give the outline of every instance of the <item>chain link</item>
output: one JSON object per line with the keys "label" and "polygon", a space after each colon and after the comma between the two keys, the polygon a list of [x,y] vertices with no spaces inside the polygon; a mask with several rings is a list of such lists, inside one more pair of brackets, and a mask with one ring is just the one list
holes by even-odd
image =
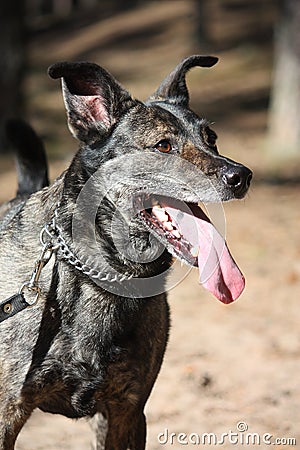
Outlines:
{"label": "chain link", "polygon": [[107,273],[105,274],[93,267],[90,267],[86,262],[82,262],[71,250],[63,237],[61,228],[56,224],[57,211],[54,217],[50,223],[50,227],[46,231],[48,234],[49,230],[52,238],[52,243],[56,240],[56,244],[53,248],[58,251],[59,256],[61,257],[79,271],[91,278],[99,281],[116,282],[121,282],[132,279],[134,275],[126,273],[122,274],[116,273],[117,274]]}
{"label": "chain link", "polygon": [[51,221],[42,228],[40,235],[40,241],[42,245],[42,250],[39,258],[36,262],[30,278],[27,282],[23,283],[19,291],[20,294],[24,294],[26,290],[31,296],[34,295],[33,300],[26,300],[29,305],[32,306],[36,304],[40,296],[41,290],[39,285],[39,281],[42,270],[51,258],[55,251],[60,259],[61,258],[66,261],[76,269],[85,275],[91,278],[99,281],[116,282],[121,282],[132,279],[134,275],[116,273],[116,274],[107,273],[105,274],[93,267],[90,267],[86,262],[82,262],[70,249],[63,236],[61,228],[56,224],[57,212],[55,209],[55,213]]}

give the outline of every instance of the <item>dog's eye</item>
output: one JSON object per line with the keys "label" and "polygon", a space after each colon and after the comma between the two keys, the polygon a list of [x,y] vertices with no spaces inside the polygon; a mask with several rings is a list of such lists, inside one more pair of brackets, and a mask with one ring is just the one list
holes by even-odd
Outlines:
{"label": "dog's eye", "polygon": [[170,152],[172,150],[172,146],[170,142],[169,141],[164,139],[164,140],[159,141],[154,147],[155,148],[161,152],[166,153]]}
{"label": "dog's eye", "polygon": [[205,141],[209,146],[214,147],[216,144],[217,139],[217,135],[213,130],[208,127],[206,127],[204,134]]}

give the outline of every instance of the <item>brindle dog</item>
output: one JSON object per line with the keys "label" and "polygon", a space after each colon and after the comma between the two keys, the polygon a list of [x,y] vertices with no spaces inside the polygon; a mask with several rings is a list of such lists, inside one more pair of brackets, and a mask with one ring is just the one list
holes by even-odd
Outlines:
{"label": "brindle dog", "polygon": [[219,155],[216,143],[217,136],[206,120],[200,118],[189,109],[189,97],[185,77],[188,70],[195,66],[212,67],[218,58],[207,56],[191,56],[180,63],[166,78],[146,103],[134,99],[106,70],[93,63],[57,63],[48,70],[53,79],[61,78],[70,131],[80,142],[80,148],[69,167],[51,186],[47,186],[47,173],[42,145],[32,130],[22,123],[10,123],[9,133],[18,151],[19,187],[17,197],[0,209],[1,286],[0,335],[0,446],[1,450],[12,450],[19,432],[35,408],[73,418],[94,417],[97,424],[96,448],[110,450],[141,450],[145,448],[146,424],[143,410],[161,366],[169,333],[169,311],[165,291],[166,277],[175,257],[199,268],[201,283],[223,302],[229,303],[239,296],[244,286],[244,280],[222,239],[198,205],[198,201],[215,202],[245,197],[252,175],[247,167]]}

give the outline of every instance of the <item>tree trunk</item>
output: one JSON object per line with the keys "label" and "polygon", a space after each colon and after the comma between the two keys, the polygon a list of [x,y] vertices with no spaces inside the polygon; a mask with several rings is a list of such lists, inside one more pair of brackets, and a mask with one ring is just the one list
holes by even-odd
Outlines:
{"label": "tree trunk", "polygon": [[9,0],[0,2],[0,97],[0,153],[5,148],[5,142],[3,128],[6,118],[15,117],[22,115],[23,106],[21,84],[23,76],[25,61],[25,46],[24,17],[24,0],[17,0],[11,1]]}
{"label": "tree trunk", "polygon": [[296,155],[300,155],[300,25],[300,4],[299,0],[282,0],[281,14],[280,19],[275,30],[275,52],[274,75],[269,116],[268,145],[273,156],[277,159],[285,159]]}

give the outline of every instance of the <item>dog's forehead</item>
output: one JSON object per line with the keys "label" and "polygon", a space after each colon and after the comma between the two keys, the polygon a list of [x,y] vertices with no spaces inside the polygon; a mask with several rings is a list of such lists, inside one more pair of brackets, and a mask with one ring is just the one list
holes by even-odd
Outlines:
{"label": "dog's forehead", "polygon": [[171,122],[180,126],[185,132],[187,135],[190,131],[193,135],[196,131],[197,135],[201,129],[207,127],[208,123],[206,119],[201,118],[190,109],[167,102],[155,102],[148,107],[156,109],[154,111],[159,111],[167,117]]}
{"label": "dog's forehead", "polygon": [[167,102],[158,101],[156,102],[143,103],[139,105],[138,114],[136,110],[132,113],[132,120],[130,120],[130,129],[137,129],[152,132],[157,132],[177,135],[182,134],[186,135],[190,134],[199,134],[200,129],[207,127],[208,123],[206,120],[199,117],[192,111],[184,107],[181,107],[177,105],[173,105]]}
{"label": "dog's forehead", "polygon": [[178,118],[169,111],[155,104],[148,105],[141,102],[137,107],[132,109],[123,119],[119,131],[121,133],[125,132],[133,138],[140,140],[141,139],[153,138],[161,135],[161,137],[174,135],[176,136],[185,132],[185,127]]}
{"label": "dog's forehead", "polygon": [[143,104],[144,108],[144,113],[150,123],[155,123],[158,125],[169,127],[174,129],[181,124],[180,117],[173,114],[171,110],[164,108],[162,102],[153,102],[149,104]]}

